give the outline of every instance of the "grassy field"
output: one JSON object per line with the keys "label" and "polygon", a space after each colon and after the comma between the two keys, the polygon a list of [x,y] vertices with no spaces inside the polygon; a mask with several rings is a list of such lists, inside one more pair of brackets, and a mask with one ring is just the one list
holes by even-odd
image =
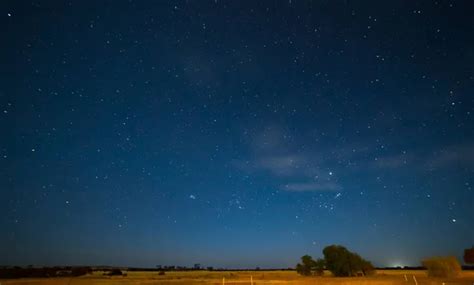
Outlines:
{"label": "grassy field", "polygon": [[[126,277],[119,276],[115,277],[103,276],[102,272],[95,272],[94,274],[81,277],[69,278],[47,278],[4,280],[0,280],[0,285],[12,284],[21,285],[33,284],[40,285],[110,285],[114,284],[127,285],[157,284],[166,285],[183,285],[187,284],[196,285],[221,285],[224,277],[226,285],[230,285],[234,284],[239,285],[250,284],[251,277],[254,285],[277,284],[299,285],[375,285],[444,285],[474,285],[474,271],[465,271],[458,277],[454,279],[440,279],[427,277],[425,271],[396,270],[379,270],[375,276],[367,277],[337,278],[333,277],[328,273],[321,277],[303,277],[292,271],[199,271],[177,272],[168,272],[164,275],[160,276],[157,272],[128,272]],[[413,275],[418,283],[416,284]]]}

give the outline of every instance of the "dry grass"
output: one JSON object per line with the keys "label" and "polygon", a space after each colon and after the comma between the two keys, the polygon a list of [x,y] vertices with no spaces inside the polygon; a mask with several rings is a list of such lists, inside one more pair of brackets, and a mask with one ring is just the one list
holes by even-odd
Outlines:
{"label": "dry grass", "polygon": [[[224,277],[227,285],[250,285],[250,277],[252,276],[255,285],[269,285],[273,284],[296,285],[415,285],[413,275],[417,279],[418,285],[442,285],[443,281],[446,285],[470,285],[474,284],[474,272],[464,271],[459,277],[450,279],[441,279],[428,277],[425,271],[397,270],[379,270],[375,276],[367,277],[337,278],[333,277],[327,271],[323,277],[303,277],[292,271],[228,271],[224,272],[208,271],[169,272],[161,276],[156,272],[128,272],[128,277],[113,277],[103,276],[101,272],[96,272],[91,275],[73,278],[20,279],[14,280],[0,280],[1,285],[13,284],[18,285],[102,285],[110,285],[114,284],[123,285],[143,285],[147,284],[168,285],[221,285]],[[406,274],[408,281],[405,281]]]}

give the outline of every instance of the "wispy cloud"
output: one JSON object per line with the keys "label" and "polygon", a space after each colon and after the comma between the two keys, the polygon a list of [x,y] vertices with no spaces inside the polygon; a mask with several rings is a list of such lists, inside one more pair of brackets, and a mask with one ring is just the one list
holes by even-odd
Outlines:
{"label": "wispy cloud", "polygon": [[257,159],[256,166],[261,169],[270,171],[273,174],[279,176],[291,176],[296,175],[301,173],[307,163],[306,159],[302,156],[293,154],[287,155],[279,155],[267,156]]}
{"label": "wispy cloud", "polygon": [[258,172],[267,173],[273,176],[281,183],[279,187],[282,190],[296,192],[325,191],[333,191],[343,189],[336,181],[335,177],[332,177],[327,170],[323,171],[322,169],[327,169],[328,162],[323,155],[307,151],[296,151],[297,147],[292,136],[282,128],[274,125],[266,128],[252,139],[249,145],[253,154],[253,158],[248,160],[237,160],[233,161],[233,165],[240,169],[250,172]]}
{"label": "wispy cloud", "polygon": [[445,146],[439,149],[424,151],[408,154],[405,153],[396,155],[390,155],[379,157],[371,163],[371,166],[377,169],[391,169],[407,167],[411,167],[411,169],[426,170],[432,170],[455,166],[465,166],[474,167],[474,144],[466,144],[464,145],[453,145]]}
{"label": "wispy cloud", "polygon": [[272,152],[279,152],[284,151],[287,146],[287,141],[290,137],[286,135],[286,133],[284,129],[280,127],[275,125],[271,125],[263,129],[261,133],[260,133],[254,137],[251,143],[251,147],[252,147],[254,151],[259,152],[265,153]]}
{"label": "wispy cloud", "polygon": [[375,159],[372,163],[374,167],[384,169],[393,169],[403,167],[409,164],[413,159],[414,158],[410,155],[405,154],[402,154],[398,155],[391,155],[383,157],[379,157]]}
{"label": "wispy cloud", "polygon": [[322,183],[314,182],[305,182],[301,183],[290,183],[282,186],[281,189],[284,190],[294,192],[319,192],[334,191],[338,191],[342,189],[342,187],[336,183],[332,182],[320,182]]}
{"label": "wispy cloud", "polygon": [[342,191],[343,187],[338,180],[341,176],[330,173],[335,168],[340,170],[342,165],[344,171],[354,173],[400,170],[405,169],[409,171],[420,171],[440,169],[447,167],[458,166],[474,167],[474,143],[459,145],[453,145],[441,147],[437,150],[429,149],[409,149],[390,154],[389,149],[396,150],[396,146],[381,149],[379,144],[369,141],[350,142],[336,145],[322,144],[308,147],[307,143],[298,143],[298,139],[293,136],[290,130],[274,125],[270,125],[255,135],[246,137],[251,155],[247,160],[233,160],[233,166],[251,173],[261,173],[273,176],[280,190],[292,192],[307,192]]}
{"label": "wispy cloud", "polygon": [[426,161],[426,165],[430,168],[441,168],[454,165],[455,164],[465,166],[474,166],[474,144],[465,144],[463,145],[453,145],[439,151],[434,152]]}

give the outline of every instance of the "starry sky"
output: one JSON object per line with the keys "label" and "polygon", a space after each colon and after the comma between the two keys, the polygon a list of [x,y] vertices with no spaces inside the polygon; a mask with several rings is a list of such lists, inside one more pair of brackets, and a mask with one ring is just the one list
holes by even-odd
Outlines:
{"label": "starry sky", "polygon": [[204,1],[7,1],[0,3],[0,83],[0,229],[0,265],[120,265],[124,266],[189,265],[241,268],[294,266],[302,254],[318,257],[326,245],[343,244],[379,266],[419,265],[422,258],[434,255],[461,255],[474,241],[474,36],[474,3],[470,1],[317,1]]}

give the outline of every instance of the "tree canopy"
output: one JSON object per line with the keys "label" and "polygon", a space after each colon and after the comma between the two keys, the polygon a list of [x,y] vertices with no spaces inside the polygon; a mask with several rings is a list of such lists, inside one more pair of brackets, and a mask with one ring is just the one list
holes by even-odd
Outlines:
{"label": "tree canopy", "polygon": [[323,251],[324,259],[313,260],[311,256],[307,255],[301,257],[301,263],[297,263],[296,269],[298,273],[305,276],[316,275],[322,275],[324,269],[328,270],[335,276],[348,276],[367,275],[372,274],[375,270],[372,264],[356,253],[350,251],[345,247],[338,245],[332,245],[324,248]]}
{"label": "tree canopy", "polygon": [[323,251],[324,259],[326,263],[326,268],[330,271],[336,276],[355,276],[359,274],[367,275],[371,274],[374,270],[373,265],[368,261],[364,259],[356,253],[350,251],[346,248],[342,246],[338,245],[332,245],[324,248]]}
{"label": "tree canopy", "polygon": [[324,260],[320,259],[315,260],[314,261],[312,257],[308,255],[305,255],[301,257],[301,263],[298,263],[296,267],[296,271],[300,274],[304,276],[317,275],[322,275],[324,271]]}

